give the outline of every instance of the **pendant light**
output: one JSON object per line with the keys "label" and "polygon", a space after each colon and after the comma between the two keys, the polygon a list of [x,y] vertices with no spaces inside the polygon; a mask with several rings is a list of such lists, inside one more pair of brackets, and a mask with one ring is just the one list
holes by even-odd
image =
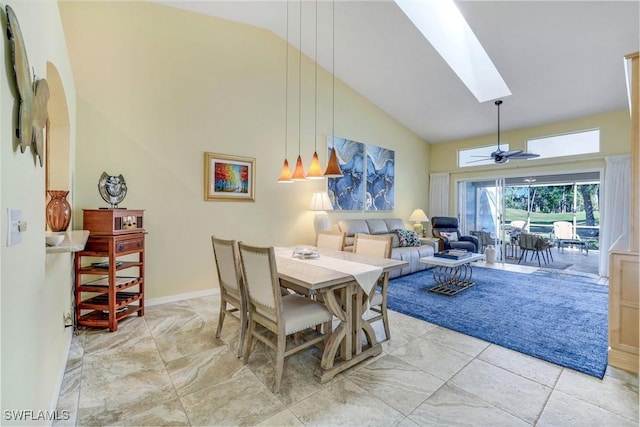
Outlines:
{"label": "pendant light", "polygon": [[325,179],[319,162],[317,151],[317,75],[317,50],[318,28],[317,24],[318,4],[317,0],[315,2],[315,44],[314,61],[315,65],[314,72],[314,130],[313,134],[314,142],[314,151],[311,163],[307,175],[307,179],[315,180],[320,179]]}
{"label": "pendant light", "polygon": [[301,71],[302,73],[301,67],[302,45],[301,37],[302,17],[302,0],[300,0],[300,14],[299,41],[299,89],[298,96],[299,94],[298,115],[298,156],[294,172],[292,178],[293,181],[305,181],[305,173],[303,164],[302,159],[300,154],[301,138]]}
{"label": "pendant light", "polygon": [[286,66],[285,77],[286,75],[285,88],[285,157],[280,176],[278,180],[279,183],[292,183],[291,173],[287,158],[288,138],[288,89],[289,47],[289,2],[287,0],[286,5],[287,10],[286,17],[286,23],[287,27],[286,32],[286,58],[285,62]]}
{"label": "pendant light", "polygon": [[[335,138],[335,0],[332,3],[332,138]],[[338,163],[335,145],[335,140],[331,151],[327,167],[324,173],[324,176],[330,178],[338,178],[343,176],[343,174]]]}

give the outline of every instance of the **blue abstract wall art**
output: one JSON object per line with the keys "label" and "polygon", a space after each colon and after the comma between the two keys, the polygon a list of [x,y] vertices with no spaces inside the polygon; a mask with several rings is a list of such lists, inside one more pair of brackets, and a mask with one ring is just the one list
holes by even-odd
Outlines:
{"label": "blue abstract wall art", "polygon": [[328,192],[329,196],[332,201],[334,210],[364,210],[364,177],[365,157],[364,144],[343,138],[328,136],[328,158],[333,147],[335,146],[339,165],[342,171],[344,176],[339,178],[328,178]]}
{"label": "blue abstract wall art", "polygon": [[395,153],[391,150],[338,137],[328,136],[328,157],[335,146],[339,164],[344,176],[339,178],[328,178],[328,193],[333,205],[333,210],[366,211],[389,211],[394,209]]}
{"label": "blue abstract wall art", "polygon": [[390,211],[394,209],[395,152],[391,150],[367,144],[366,147],[366,181],[365,210],[370,211]]}

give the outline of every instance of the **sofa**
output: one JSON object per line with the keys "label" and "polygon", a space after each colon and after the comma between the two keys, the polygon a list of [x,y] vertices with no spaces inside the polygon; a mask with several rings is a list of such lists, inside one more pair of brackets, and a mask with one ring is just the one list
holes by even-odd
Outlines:
{"label": "sofa", "polygon": [[356,233],[361,233],[377,235],[391,235],[393,239],[391,258],[408,262],[409,265],[401,269],[395,269],[390,272],[390,278],[398,277],[404,275],[427,269],[433,267],[418,261],[422,257],[433,256],[437,250],[438,242],[436,239],[426,238],[421,238],[421,246],[401,246],[400,239],[396,230],[405,230],[405,225],[402,219],[396,218],[387,218],[385,219],[350,219],[340,220],[337,225],[339,230],[346,233],[345,247],[344,250],[353,251],[353,247]]}

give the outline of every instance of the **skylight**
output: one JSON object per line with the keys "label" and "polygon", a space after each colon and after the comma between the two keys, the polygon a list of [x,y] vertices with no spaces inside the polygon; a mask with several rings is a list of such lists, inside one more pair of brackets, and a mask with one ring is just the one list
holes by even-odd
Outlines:
{"label": "skylight", "polygon": [[511,92],[457,7],[452,0],[395,0],[395,2],[442,57],[472,93],[479,102],[483,102],[511,95]]}

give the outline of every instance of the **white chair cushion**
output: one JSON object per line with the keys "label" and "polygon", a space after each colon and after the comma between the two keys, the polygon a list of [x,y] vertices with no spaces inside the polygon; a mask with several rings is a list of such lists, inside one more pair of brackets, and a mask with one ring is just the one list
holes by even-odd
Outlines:
{"label": "white chair cushion", "polygon": [[282,298],[283,306],[283,320],[285,324],[285,334],[287,335],[307,329],[331,320],[333,317],[331,313],[324,304],[296,294],[291,294]]}

